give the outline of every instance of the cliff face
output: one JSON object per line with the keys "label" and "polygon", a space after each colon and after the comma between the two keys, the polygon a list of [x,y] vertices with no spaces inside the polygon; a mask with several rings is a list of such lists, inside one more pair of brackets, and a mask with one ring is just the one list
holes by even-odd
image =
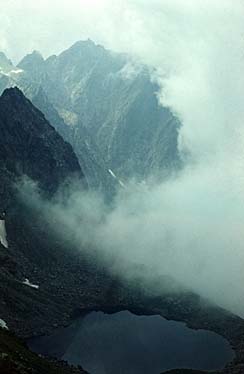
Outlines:
{"label": "cliff face", "polygon": [[[133,177],[144,178],[153,173],[168,173],[178,165],[179,159],[177,148],[178,129],[180,125],[168,108],[160,107],[157,100],[156,93],[159,89],[157,85],[151,82],[148,70],[144,67],[131,61],[128,56],[115,54],[88,40],[87,42],[78,42],[69,49],[58,56],[54,56],[46,60],[44,66],[40,69],[39,82],[53,105],[68,126],[67,132],[75,135],[79,134],[82,139],[86,137],[85,129],[89,132],[100,151],[104,160],[110,169],[123,178]],[[21,62],[18,67],[25,69],[25,65]],[[31,69],[26,72],[32,77]]]}
{"label": "cliff face", "polygon": [[5,72],[5,73],[10,71],[14,68],[12,63],[11,60],[9,60],[3,52],[0,52],[0,72]]}
{"label": "cliff face", "polygon": [[81,178],[83,176],[77,159],[70,144],[66,143],[50,124],[47,121],[42,113],[29,102],[18,88],[13,88],[5,91],[0,99],[0,140],[1,144],[0,151],[0,165],[1,169],[16,176],[26,175],[39,183],[44,190],[53,191],[67,178],[77,176]]}
{"label": "cliff face", "polygon": [[[19,200],[16,188],[16,183],[20,181],[23,177],[27,177],[37,183],[40,189],[45,196],[51,197],[62,184],[72,179],[79,179],[81,184],[84,183],[84,177],[77,159],[70,144],[66,143],[62,138],[47,121],[42,113],[34,107],[18,88],[12,88],[6,90],[0,98],[0,175],[1,179],[0,190],[0,213],[7,210],[6,222],[9,239],[13,241],[11,247],[16,246],[26,251],[27,243],[34,248],[33,239],[35,223],[30,216],[29,222],[33,223],[33,227],[28,225],[29,229],[25,228],[26,223],[24,217],[27,217],[29,213]],[[29,235],[25,234],[30,229]]]}
{"label": "cliff face", "polygon": [[[86,175],[90,186],[97,188],[102,183],[105,191],[110,184],[117,182],[108,173],[109,168],[122,180],[132,177],[136,177],[140,180],[155,174],[162,178],[166,176],[180,166],[180,160],[177,147],[179,122],[172,114],[169,109],[159,106],[156,95],[159,87],[151,81],[148,69],[132,61],[128,56],[113,53],[90,41],[76,43],[58,56],[52,56],[45,60],[36,51],[25,57],[16,68],[23,73],[15,74],[14,81],[41,110],[66,140],[70,141],[82,165],[87,165]],[[6,83],[4,76],[0,82],[0,88],[6,84],[13,85],[13,81]],[[92,169],[90,160],[94,160]]]}
{"label": "cliff face", "polygon": [[84,172],[89,188],[101,191],[110,201],[112,195],[115,193],[119,183],[109,174],[108,167],[99,149],[88,130],[86,128],[82,128],[82,132],[69,127],[54,106],[50,101],[42,87],[41,86],[32,99],[33,104],[42,111],[50,122],[57,130],[72,146],[78,158]]}
{"label": "cliff face", "polygon": [[34,284],[40,284],[41,279],[50,277],[50,270],[53,265],[53,273],[57,271],[56,265],[60,262],[61,266],[65,266],[62,257],[62,243],[54,238],[45,226],[45,221],[32,208],[27,202],[20,199],[16,189],[16,184],[22,176],[27,176],[37,183],[43,194],[47,197],[51,197],[63,182],[67,183],[74,178],[83,184],[83,173],[71,146],[67,143],[63,139],[47,121],[41,112],[32,105],[19,89],[13,88],[5,91],[0,99],[0,175],[1,179],[0,190],[0,204],[1,214],[5,209],[7,213],[5,218],[8,244],[9,249],[0,244],[0,292],[1,296],[0,309],[0,317],[14,329],[28,330],[28,316],[33,316],[40,307],[39,314],[43,314],[46,307],[40,305],[42,298],[46,299],[40,291],[35,304],[31,300],[34,288],[23,283],[27,277]]}
{"label": "cliff face", "polygon": [[[1,180],[0,191],[1,211],[6,208],[7,214],[5,218],[8,243],[8,249],[0,244],[0,316],[1,324],[6,324],[13,331],[24,337],[45,333],[58,326],[68,324],[80,311],[99,310],[110,311],[130,310],[140,314],[159,314],[167,318],[184,321],[193,328],[205,328],[223,335],[230,341],[237,353],[236,361],[222,373],[241,373],[243,369],[244,355],[243,347],[244,325],[242,320],[208,303],[190,292],[159,295],[148,295],[140,282],[128,285],[122,284],[120,280],[110,276],[103,270],[73,249],[70,243],[64,243],[47,229],[45,222],[29,205],[19,199],[15,192],[14,184],[23,173],[36,181],[47,196],[52,196],[63,180],[74,176],[82,180],[83,174],[72,149],[50,125],[40,111],[35,108],[17,88],[5,91],[0,100],[0,131],[1,155],[0,172]],[[72,373],[67,367],[51,368],[28,352],[10,333],[0,328],[0,371],[21,373],[17,364],[25,374],[25,368],[33,368],[33,373]]]}
{"label": "cliff face", "polygon": [[24,175],[38,183],[41,191],[47,198],[51,198],[62,183],[73,178],[83,183],[83,174],[78,161],[72,149],[46,120],[42,113],[32,105],[18,88],[5,90],[0,100],[0,219],[6,223],[8,246],[0,244],[0,372],[24,374],[31,372],[36,374],[61,373],[85,373],[81,368],[70,368],[64,363],[48,362],[28,351],[21,341],[14,336],[13,332],[22,337],[27,337],[48,332],[59,325],[64,325],[71,321],[77,311],[103,304],[112,282],[111,278],[92,264],[80,253],[73,249],[71,243],[65,243],[48,229],[44,217],[27,202],[21,199],[15,187],[16,183]]}
{"label": "cliff face", "polygon": [[[15,185],[23,176],[27,176],[36,182],[45,196],[50,198],[63,182],[69,183],[70,179],[77,178],[83,184],[84,176],[73,150],[47,121],[42,113],[32,105],[18,88],[6,89],[0,99],[0,220],[1,224],[0,257],[0,373],[26,373],[31,371],[36,374],[41,373],[83,373],[82,369],[70,368],[66,365],[48,362],[28,351],[26,347],[13,335],[13,331],[23,336],[39,331],[41,324],[51,326],[56,320],[55,316],[63,313],[60,309],[60,294],[57,296],[58,282],[60,288],[65,282],[61,279],[67,277],[65,270],[69,273],[71,264],[74,265],[76,260],[70,254],[70,261],[66,261],[67,253],[64,249],[61,242],[52,236],[45,224],[45,220],[32,209],[30,205],[20,199]],[[8,242],[4,241],[6,232]],[[66,315],[61,318],[69,319]],[[11,332],[6,331],[7,326]]]}

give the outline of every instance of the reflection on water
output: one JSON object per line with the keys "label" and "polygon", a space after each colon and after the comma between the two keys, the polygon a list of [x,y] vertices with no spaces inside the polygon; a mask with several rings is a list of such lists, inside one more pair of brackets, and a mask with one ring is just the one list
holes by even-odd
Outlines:
{"label": "reflection on water", "polygon": [[216,334],[208,331],[188,329],[184,323],[164,320],[161,316],[138,316],[126,311],[113,314],[105,314],[101,312],[92,312],[84,317],[79,319],[70,327],[57,330],[52,336],[32,339],[29,346],[36,352],[67,360],[71,364],[80,365],[91,374],[158,374],[173,368],[187,368],[207,370],[220,369],[235,356],[227,340]]}

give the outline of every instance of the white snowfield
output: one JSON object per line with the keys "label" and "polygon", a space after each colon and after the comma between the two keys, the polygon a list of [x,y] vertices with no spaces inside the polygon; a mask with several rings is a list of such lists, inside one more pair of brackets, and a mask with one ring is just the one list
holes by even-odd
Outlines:
{"label": "white snowfield", "polygon": [[6,236],[6,233],[5,220],[2,220],[1,218],[0,223],[0,241],[2,245],[6,248],[8,248],[8,244]]}
{"label": "white snowfield", "polygon": [[0,320],[0,327],[4,329],[8,330],[8,327],[5,321],[1,319]]}
{"label": "white snowfield", "polygon": [[39,289],[39,285],[36,285],[30,282],[29,279],[26,278],[22,283],[25,285],[35,289]]}

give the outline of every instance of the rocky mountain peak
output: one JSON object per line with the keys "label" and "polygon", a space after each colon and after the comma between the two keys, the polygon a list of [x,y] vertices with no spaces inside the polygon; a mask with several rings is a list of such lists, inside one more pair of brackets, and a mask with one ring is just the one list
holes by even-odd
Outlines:
{"label": "rocky mountain peak", "polygon": [[0,52],[0,73],[1,71],[1,70],[5,72],[6,72],[12,69],[13,67],[13,65],[10,59],[8,59],[6,55],[2,52]]}
{"label": "rocky mountain peak", "polygon": [[33,52],[27,55],[21,60],[17,66],[20,70],[21,69],[31,76],[34,81],[39,81],[41,78],[44,72],[45,68],[45,61],[43,57],[40,52],[36,51],[33,51]]}
{"label": "rocky mountain peak", "polygon": [[83,47],[87,48],[88,47],[92,47],[96,48],[97,44],[96,46],[95,42],[90,39],[86,39],[88,40],[80,40],[74,43],[70,48],[71,49],[79,49]]}
{"label": "rocky mountain peak", "polygon": [[5,89],[0,99],[1,100],[21,100],[28,101],[28,100],[24,95],[22,91],[16,86],[14,87],[13,87]]}
{"label": "rocky mountain peak", "polygon": [[25,70],[25,67],[29,65],[30,64],[37,63],[39,64],[44,62],[45,61],[43,57],[39,51],[35,50],[32,53],[28,54],[19,62],[18,67],[19,67]]}
{"label": "rocky mountain peak", "polygon": [[[80,160],[81,165],[84,165],[84,159],[88,160],[88,166],[85,171],[88,179],[93,181],[89,184],[94,186],[94,174],[90,171],[95,170],[99,178],[95,178],[101,180],[101,174],[96,166],[97,162],[91,164],[90,159],[103,160],[100,170],[105,169],[105,176],[110,168],[122,181],[135,176],[140,180],[144,180],[149,175],[156,174],[162,179],[182,166],[178,151],[178,130],[181,125],[168,108],[160,106],[155,93],[159,90],[158,84],[151,82],[149,71],[139,64],[134,64],[127,55],[113,53],[89,40],[79,41],[57,56],[53,55],[44,61],[42,57],[36,57],[41,63],[32,62],[28,65],[26,61],[31,61],[31,56],[25,58],[20,65],[26,72],[18,75],[13,85],[18,85],[39,109],[43,112],[50,122],[73,147]],[[13,83],[3,81],[1,86],[5,88]]]}
{"label": "rocky mountain peak", "polygon": [[79,41],[75,43],[69,48],[65,51],[61,53],[58,57],[62,60],[72,64],[73,63],[77,64],[77,62],[80,64],[84,63],[87,58],[91,63],[91,59],[96,59],[94,60],[99,61],[99,59],[103,58],[109,54],[109,51],[108,51],[103,47],[99,45],[96,45],[92,40],[88,39],[89,40]]}
{"label": "rocky mountain peak", "polygon": [[78,53],[82,51],[87,53],[89,51],[93,51],[97,53],[101,52],[108,52],[106,53],[110,52],[107,50],[102,46],[96,43],[90,39],[86,39],[88,40],[80,40],[76,42],[69,48],[65,51],[63,52],[69,52]]}

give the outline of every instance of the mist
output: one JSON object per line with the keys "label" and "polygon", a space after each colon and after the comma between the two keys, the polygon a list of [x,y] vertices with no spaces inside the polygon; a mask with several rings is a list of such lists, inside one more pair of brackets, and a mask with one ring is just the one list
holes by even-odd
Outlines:
{"label": "mist", "polygon": [[[58,195],[52,202],[43,201],[34,187],[32,193],[32,203],[43,207],[56,232],[64,236],[69,236],[78,249],[88,251],[93,250],[99,260],[106,264],[107,269],[126,279],[132,279],[138,274],[151,285],[151,278],[166,275],[173,277],[183,287],[189,288],[234,312],[244,316],[244,253],[243,249],[244,235],[244,191],[243,187],[244,175],[244,136],[243,132],[244,108],[243,102],[244,92],[243,56],[244,52],[244,7],[241,1],[221,0],[207,1],[154,0],[150,1],[138,0],[117,1],[115,6],[111,1],[91,2],[82,1],[83,6],[72,0],[66,17],[71,17],[68,24],[74,26],[72,33],[67,32],[68,37],[58,41],[57,50],[75,35],[88,36],[114,51],[128,53],[139,63],[147,64],[151,71],[152,79],[158,83],[160,89],[156,93],[160,105],[168,106],[182,123],[179,133],[179,149],[184,166],[183,170],[163,183],[146,182],[143,186],[129,180],[125,189],[121,189],[112,205],[108,207],[101,196],[93,192],[85,192],[76,187],[71,189],[69,198],[64,204]],[[45,54],[49,53],[50,43],[56,35],[52,36],[48,43],[43,38],[38,42],[34,37],[35,49],[45,44]],[[60,27],[51,21],[46,33],[56,32]],[[23,196],[31,189],[28,182],[21,189]],[[65,2],[60,5],[59,17],[64,15]],[[6,37],[5,50],[12,50]],[[40,5],[43,12],[46,5]],[[50,14],[55,13],[52,7]],[[23,0],[23,4],[31,3]]]}

